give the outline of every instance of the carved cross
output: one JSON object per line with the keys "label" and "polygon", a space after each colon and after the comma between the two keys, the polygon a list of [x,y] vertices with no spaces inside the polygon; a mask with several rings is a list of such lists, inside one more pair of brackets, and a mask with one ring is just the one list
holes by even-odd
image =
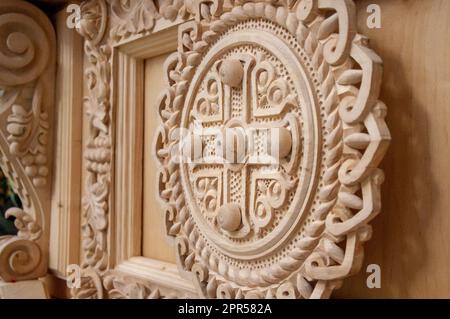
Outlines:
{"label": "carved cross", "polygon": [[[284,203],[287,189],[292,188],[292,182],[277,170],[274,164],[278,164],[291,153],[292,139],[290,127],[294,123],[293,119],[264,123],[253,122],[252,117],[266,117],[279,114],[295,100],[289,92],[285,83],[276,79],[274,67],[261,56],[255,57],[249,54],[242,54],[235,58],[220,60],[213,65],[212,70],[205,78],[205,90],[199,94],[194,105],[193,116],[202,123],[221,122],[220,128],[214,130],[212,135],[216,135],[216,160],[210,161],[204,154],[201,163],[207,166],[220,164],[224,167],[222,176],[209,177],[201,176],[209,181],[200,183],[201,196],[207,196],[208,188],[216,188],[217,193],[223,188],[223,204],[218,208],[220,194],[218,194],[211,208],[217,216],[217,222],[220,228],[232,237],[245,237],[251,230],[247,215],[256,216],[253,220],[253,225],[258,231],[270,222],[272,209],[280,207]],[[240,193],[244,194],[239,203],[233,201],[231,194],[232,180],[231,176],[232,172],[240,174]],[[232,91],[241,91],[242,100],[240,112],[233,111]],[[260,187],[269,192],[272,201],[260,197],[254,202],[257,192],[254,188]],[[259,172],[248,181],[251,166],[267,167],[267,174]],[[249,184],[251,188],[250,203],[248,209],[246,197]],[[259,181],[264,179],[274,180],[267,186]],[[193,136],[197,141],[191,144],[195,145],[199,139],[203,140],[207,133],[203,137]],[[212,202],[206,201],[207,206]],[[224,187],[219,187],[221,182]]]}

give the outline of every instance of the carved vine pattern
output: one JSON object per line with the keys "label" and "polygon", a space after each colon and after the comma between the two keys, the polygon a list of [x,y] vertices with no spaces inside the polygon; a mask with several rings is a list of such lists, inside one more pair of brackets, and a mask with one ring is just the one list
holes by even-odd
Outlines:
{"label": "carved vine pattern", "polygon": [[7,177],[11,180],[15,191],[22,201],[23,208],[10,208],[6,213],[7,217],[14,216],[18,232],[17,236],[3,236],[0,240],[0,278],[5,281],[14,281],[37,278],[44,275],[47,270],[48,233],[51,166],[49,155],[51,151],[50,145],[51,121],[53,106],[55,59],[55,36],[51,23],[45,15],[31,4],[18,0],[7,0],[0,3],[0,25],[2,46],[0,50],[0,120],[2,124],[0,132],[0,166]]}
{"label": "carved vine pattern", "polygon": [[[370,222],[380,211],[380,199],[379,188],[384,176],[377,167],[387,148],[390,136],[384,121],[387,107],[378,99],[381,76],[381,60],[367,45],[367,39],[355,31],[355,8],[352,0],[248,1],[195,0],[191,1],[174,0],[165,2],[159,9],[150,1],[91,0],[84,3],[81,32],[86,38],[85,51],[91,65],[87,70],[89,95],[86,99],[86,108],[90,121],[90,132],[85,154],[86,168],[88,175],[85,193],[83,240],[85,275],[82,288],[74,290],[74,297],[160,297],[159,292],[148,283],[124,280],[120,272],[108,271],[108,219],[110,200],[113,122],[110,100],[111,70],[111,47],[119,42],[151,32],[157,19],[195,19],[180,28],[179,50],[166,61],[166,89],[160,100],[161,127],[157,147],[157,155],[161,164],[161,199],[166,202],[166,225],[168,235],[175,238],[178,263],[185,273],[191,274],[200,294],[205,297],[241,298],[245,297],[272,298],[327,298],[343,279],[359,270],[362,260],[362,244],[371,237]],[[186,207],[180,181],[179,166],[170,159],[170,150],[178,141],[169,139],[169,133],[177,124],[189,82],[207,47],[229,27],[247,19],[265,19],[273,22],[289,31],[306,51],[321,85],[321,93],[325,99],[324,107],[327,117],[325,133],[327,149],[325,156],[325,171],[319,191],[320,207],[312,214],[313,222],[306,227],[304,236],[281,262],[264,274],[258,274],[258,288],[247,278],[255,278],[249,273],[230,279],[207,249]],[[109,37],[103,40],[108,25],[111,25]]]}

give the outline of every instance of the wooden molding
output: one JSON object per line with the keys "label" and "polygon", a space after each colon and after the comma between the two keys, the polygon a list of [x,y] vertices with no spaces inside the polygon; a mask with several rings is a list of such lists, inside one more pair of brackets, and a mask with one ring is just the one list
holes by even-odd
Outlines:
{"label": "wooden molding", "polygon": [[[209,298],[325,298],[346,278],[359,270],[363,254],[363,243],[371,238],[370,222],[380,211],[380,185],[383,180],[383,173],[377,168],[389,144],[390,136],[384,120],[387,108],[378,98],[381,76],[381,60],[368,46],[367,39],[356,32],[353,0],[273,1],[168,1],[159,8],[150,0],[135,1],[129,8],[119,1],[89,0],[83,3],[80,33],[85,37],[85,51],[89,64],[85,71],[88,90],[85,106],[89,120],[89,136],[84,146],[86,185],[84,191],[83,228],[83,287],[73,290],[74,297],[112,298],[119,297],[143,298],[184,297],[192,292],[188,286],[174,285],[174,272],[168,268],[155,266],[156,261],[129,258],[139,252],[141,180],[142,132],[142,58],[165,52],[176,42],[170,27],[177,27],[177,50],[165,63],[165,88],[159,100],[160,124],[155,145],[156,160],[160,163],[159,193],[165,214],[167,234],[175,244],[179,274],[195,285],[198,296]],[[218,168],[177,162],[172,151],[181,141],[173,133],[178,127],[193,131],[190,123],[194,119],[204,124],[221,128],[280,129],[281,158],[277,170],[270,173],[261,166],[231,162]]]}
{"label": "wooden molding", "polygon": [[178,269],[176,265],[169,263],[142,257],[133,257],[117,266],[116,269],[125,276],[138,278],[148,286],[153,287],[149,290],[153,292],[157,289],[160,296],[165,296],[169,298],[197,298],[197,293],[191,281],[180,277]]}

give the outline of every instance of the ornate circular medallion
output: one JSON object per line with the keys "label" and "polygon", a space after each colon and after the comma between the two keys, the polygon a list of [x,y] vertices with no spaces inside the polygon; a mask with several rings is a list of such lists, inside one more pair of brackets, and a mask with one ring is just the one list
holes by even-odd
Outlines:
{"label": "ornate circular medallion", "polygon": [[[193,164],[185,162],[181,167],[181,175],[189,207],[195,220],[213,246],[216,252],[234,259],[237,264],[242,260],[253,260],[269,255],[283,243],[279,236],[290,237],[298,224],[303,212],[310,206],[319,149],[317,140],[319,131],[316,89],[311,84],[312,76],[303,70],[300,60],[304,53],[299,49],[293,51],[283,39],[295,41],[294,37],[280,27],[267,21],[247,20],[231,28],[209,47],[189,86],[181,119],[181,127],[194,131],[194,122],[204,130],[196,135],[201,143],[201,159]],[[265,157],[273,143],[277,146],[289,145],[282,155],[272,161]],[[226,158],[226,151],[235,147],[236,151],[241,151],[241,158]],[[211,160],[221,149],[223,145],[225,161]],[[236,133],[235,139],[226,137],[231,134]],[[266,262],[271,264],[272,257]]]}
{"label": "ornate circular medallion", "polygon": [[387,146],[389,134],[383,120],[385,107],[377,98],[377,80],[381,71],[379,58],[367,48],[364,38],[354,33],[347,19],[354,8],[346,2],[319,8],[316,1],[301,1],[296,8],[277,7],[264,3],[248,3],[209,21],[189,22],[180,27],[178,51],[166,61],[168,87],[163,93],[159,104],[162,122],[156,143],[157,157],[161,164],[160,195],[165,204],[167,232],[176,239],[179,267],[187,273],[193,273],[200,292],[206,297],[324,297],[339,284],[339,280],[355,271],[360,263],[361,243],[370,238],[370,228],[367,224],[379,211],[379,196],[380,172],[375,169]]}

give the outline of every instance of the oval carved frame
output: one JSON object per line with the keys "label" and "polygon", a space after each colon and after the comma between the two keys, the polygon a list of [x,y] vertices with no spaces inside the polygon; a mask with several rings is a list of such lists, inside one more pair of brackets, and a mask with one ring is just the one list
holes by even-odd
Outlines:
{"label": "oval carved frame", "polygon": [[[380,185],[383,180],[383,172],[377,168],[389,145],[390,135],[384,120],[387,107],[378,99],[382,73],[382,61],[368,46],[368,39],[356,32],[356,10],[352,0],[309,0],[225,1],[221,0],[163,1],[159,9],[153,1],[139,0],[126,2],[111,0],[91,0],[83,3],[80,33],[86,38],[85,51],[91,65],[86,71],[89,94],[86,100],[91,129],[85,152],[87,183],[85,187],[83,232],[84,272],[82,288],[73,290],[74,297],[133,297],[152,298],[163,297],[157,287],[135,278],[129,278],[110,268],[108,240],[108,217],[111,199],[111,166],[113,150],[114,114],[111,105],[111,53],[113,45],[149,34],[158,20],[187,21],[179,26],[178,49],[166,62],[165,79],[166,88],[161,96],[159,104],[161,122],[156,143],[157,158],[160,164],[160,195],[164,206],[167,234],[175,240],[178,267],[183,275],[193,280],[201,297],[212,298],[326,298],[341,285],[342,280],[358,271],[363,259],[363,243],[371,238],[370,222],[380,211]],[[172,131],[180,126],[180,121],[189,84],[208,49],[225,31],[247,20],[272,22],[289,34],[304,53],[304,63],[315,76],[315,84],[321,97],[320,106],[325,120],[320,136],[324,152],[320,182],[315,190],[318,197],[318,208],[308,214],[310,222],[304,227],[294,248],[278,262],[264,271],[233,269],[209,249],[207,242],[186,205],[179,167],[171,157],[171,148],[177,141],[170,138]]]}

